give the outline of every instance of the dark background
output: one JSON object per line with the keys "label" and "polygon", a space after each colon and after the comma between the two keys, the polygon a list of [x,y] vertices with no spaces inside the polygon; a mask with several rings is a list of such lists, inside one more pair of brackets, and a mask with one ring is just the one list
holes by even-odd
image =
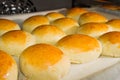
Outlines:
{"label": "dark background", "polygon": [[69,8],[77,6],[82,7],[87,7],[96,6],[108,4],[112,5],[116,5],[120,6],[120,0],[102,0],[104,1],[96,0],[53,0],[55,1],[51,0],[42,0],[44,1],[38,0],[32,0],[35,5],[36,5],[36,9],[39,11],[44,10],[54,9],[61,8],[66,7],[64,8]]}
{"label": "dark background", "polygon": [[64,8],[68,8],[72,7],[72,0],[31,0],[36,7],[37,11],[41,11],[46,10],[55,9]]}
{"label": "dark background", "polygon": [[0,0],[0,14],[4,14],[8,15],[15,14],[28,13],[40,11],[52,10],[53,9],[68,8],[77,7],[75,6],[80,7],[88,7],[97,6],[109,4],[110,5],[116,5],[120,6],[120,0]]}

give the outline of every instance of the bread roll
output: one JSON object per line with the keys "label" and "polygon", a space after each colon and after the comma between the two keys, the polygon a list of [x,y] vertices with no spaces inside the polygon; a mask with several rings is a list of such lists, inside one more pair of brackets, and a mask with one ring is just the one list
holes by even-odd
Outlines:
{"label": "bread roll", "polygon": [[76,21],[71,18],[61,18],[59,19],[58,19],[52,22],[51,24],[57,27],[63,31],[68,35],[68,34],[72,34],[76,33],[77,28],[78,30],[79,25]]}
{"label": "bread roll", "polygon": [[111,27],[110,29],[108,25],[107,27],[107,24],[103,23],[89,22],[91,23],[86,23],[80,26],[77,32],[77,33],[82,34],[88,35],[93,37],[97,38],[103,34],[108,32],[111,31]]}
{"label": "bread roll", "polygon": [[75,7],[73,8],[71,8],[67,10],[66,16],[75,20],[78,21],[81,14],[82,15],[84,13],[88,12],[88,10],[83,8]]}
{"label": "bread roll", "polygon": [[0,51],[0,80],[17,80],[18,72],[18,70],[17,65],[15,61],[10,55],[5,52],[1,50]]}
{"label": "bread roll", "polygon": [[102,51],[102,48],[100,43],[97,39],[86,35],[80,34],[74,34],[66,36],[59,40],[57,44],[55,45],[62,50],[64,54],[68,56],[70,59],[72,64],[73,63],[83,63],[90,62],[97,59],[100,55]]}
{"label": "bread roll", "polygon": [[9,31],[14,30],[20,30],[20,29],[19,25],[15,22],[11,20],[7,19],[0,19],[0,36]]}
{"label": "bread roll", "polygon": [[10,55],[19,56],[24,49],[31,45],[35,44],[35,37],[29,33],[25,32],[26,31],[17,30],[14,30],[10,31],[4,34],[0,37],[0,49],[10,54]]}
{"label": "bread roll", "polygon": [[50,12],[45,15],[49,20],[51,22],[55,20],[60,18],[64,18],[65,17],[62,13],[58,12]]}
{"label": "bread roll", "polygon": [[120,6],[119,5],[107,4],[109,5],[105,4],[107,5],[103,5],[100,7],[110,10],[119,10],[120,8]]}
{"label": "bread roll", "polygon": [[49,24],[49,22],[48,18],[42,15],[36,15],[32,16],[28,18],[23,22],[23,27],[22,25],[23,30],[24,30],[31,33],[36,27],[41,25],[45,25]]}
{"label": "bread roll", "polygon": [[55,47],[51,45],[47,44],[36,44],[32,46],[31,46],[24,50],[20,57],[20,64],[21,70],[28,79],[26,80],[61,80],[61,78],[63,78],[69,71],[70,66],[70,62],[68,58],[64,55],[62,51]]}
{"label": "bread roll", "polygon": [[55,26],[51,25],[42,25],[33,30],[32,34],[36,37],[36,43],[45,43],[52,44],[52,45],[56,44],[57,41],[63,37],[67,35],[61,30]]}
{"label": "bread roll", "polygon": [[113,31],[120,31],[120,19],[112,19],[108,21],[107,24],[108,25],[112,28]]}
{"label": "bread roll", "polygon": [[93,22],[103,23],[107,22],[107,18],[103,15],[99,13],[95,12],[88,12],[83,14],[82,14],[79,19],[79,24],[81,25],[86,23]]}
{"label": "bread roll", "polygon": [[120,32],[116,31],[114,31],[106,33],[101,36],[100,36],[99,40],[101,41],[103,48],[102,55],[105,56],[116,57],[120,57]]}

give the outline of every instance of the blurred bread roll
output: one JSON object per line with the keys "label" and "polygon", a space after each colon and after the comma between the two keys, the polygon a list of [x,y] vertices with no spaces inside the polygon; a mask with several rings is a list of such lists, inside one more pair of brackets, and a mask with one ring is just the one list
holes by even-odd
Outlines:
{"label": "blurred bread roll", "polygon": [[45,25],[49,24],[49,22],[48,18],[42,15],[36,15],[32,16],[26,19],[23,23],[22,28],[23,30],[31,33],[36,27],[41,25]]}
{"label": "blurred bread roll", "polygon": [[107,18],[103,15],[99,13],[95,12],[89,12],[82,14],[79,19],[79,21],[78,21],[80,25],[87,23],[92,22],[104,23],[107,22]]}
{"label": "blurred bread roll", "polygon": [[49,20],[51,22],[55,20],[60,18],[64,18],[65,17],[62,13],[58,12],[50,12],[45,15]]}
{"label": "blurred bread roll", "polygon": [[101,41],[103,48],[102,55],[105,56],[116,57],[120,57],[120,32],[118,31],[114,31],[106,33],[99,37],[100,42]]}
{"label": "blurred bread roll", "polygon": [[36,37],[36,43],[45,43],[52,44],[52,45],[56,44],[57,41],[63,37],[67,35],[61,30],[55,26],[51,25],[42,25],[33,30],[32,34]]}
{"label": "blurred bread roll", "polygon": [[106,24],[110,26],[111,27],[113,31],[120,31],[120,19],[113,19],[109,20]]}
{"label": "blurred bread roll", "polygon": [[81,14],[82,15],[84,13],[88,12],[88,10],[83,8],[77,7],[73,7],[75,8],[71,8],[67,10],[66,16],[75,20],[78,21]]}
{"label": "blurred bread roll", "polygon": [[78,30],[79,24],[76,22],[78,21],[76,21],[71,18],[61,18],[59,19],[58,19],[52,22],[51,24],[57,27],[63,31],[68,35],[68,34],[72,34],[76,33],[77,28]]}
{"label": "blurred bread roll", "polygon": [[1,17],[0,22],[0,36],[9,31],[14,30],[20,30],[20,26],[15,22],[11,20],[7,19],[2,19]]}
{"label": "blurred bread roll", "polygon": [[103,23],[89,22],[91,23],[86,23],[80,26],[77,32],[77,33],[82,34],[88,35],[93,37],[97,38],[103,34],[108,32],[111,31],[111,27],[110,29],[108,25],[107,27],[107,24]]}
{"label": "blurred bread roll", "polygon": [[21,70],[27,78],[29,80],[61,80],[64,76],[68,74],[70,66],[70,62],[68,58],[65,56],[61,50],[51,45],[47,44],[36,44],[32,46],[31,46],[24,50],[20,57],[20,66]]}
{"label": "blurred bread roll", "polygon": [[16,63],[14,59],[7,53],[1,50],[0,51],[0,80],[17,80],[18,72],[17,64]]}
{"label": "blurred bread roll", "polygon": [[108,4],[110,5],[103,5],[100,7],[110,10],[119,10],[120,8],[120,6],[119,5],[115,5],[111,4],[112,5]]}
{"label": "blurred bread roll", "polygon": [[68,56],[70,59],[72,64],[73,63],[83,63],[90,62],[97,59],[100,55],[102,51],[102,48],[100,43],[97,39],[86,35],[80,34],[74,34],[66,36],[59,40],[57,44],[55,45],[62,50],[64,54]]}
{"label": "blurred bread roll", "polygon": [[29,33],[24,31],[18,30],[13,30],[11,31],[10,31],[4,34],[0,37],[0,49],[10,54],[10,55],[19,56],[24,49],[31,45],[35,44],[35,37]]}

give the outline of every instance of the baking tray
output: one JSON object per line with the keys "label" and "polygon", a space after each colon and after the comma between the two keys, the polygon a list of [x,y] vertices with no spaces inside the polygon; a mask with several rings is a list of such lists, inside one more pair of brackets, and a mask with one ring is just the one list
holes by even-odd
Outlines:
{"label": "baking tray", "polygon": [[[90,77],[90,76],[95,77],[93,76],[92,75],[98,74],[96,73],[100,72],[100,73],[104,72],[105,69],[108,69],[114,65],[116,65],[118,62],[119,64],[120,58],[103,57],[102,57],[101,57],[96,60],[88,63],[82,64],[72,64],[69,72],[62,80],[80,80]],[[22,22],[29,17],[35,15],[44,15],[48,13],[49,12],[60,12],[65,13],[66,9],[67,8],[63,8],[61,9],[53,10],[41,12],[37,12],[24,14],[10,15],[1,15],[0,18],[3,18],[13,20],[19,24],[21,27]],[[96,8],[88,8],[88,10],[93,11],[99,12],[100,13],[104,15],[109,19],[116,18],[120,18],[117,16],[112,14],[106,13],[103,11],[98,11],[98,9]],[[19,73],[19,77],[18,80],[26,80],[22,74],[23,73]],[[17,60],[19,59],[14,57],[17,62],[20,62]],[[98,80],[96,79],[86,79],[89,80]]]}

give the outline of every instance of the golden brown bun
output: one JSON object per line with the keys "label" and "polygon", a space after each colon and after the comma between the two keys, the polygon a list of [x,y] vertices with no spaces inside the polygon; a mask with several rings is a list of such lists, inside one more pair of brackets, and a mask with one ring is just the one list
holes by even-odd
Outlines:
{"label": "golden brown bun", "polygon": [[19,25],[15,22],[11,20],[5,19],[0,19],[0,36],[9,31],[14,30],[20,30],[20,29]]}
{"label": "golden brown bun", "polygon": [[4,34],[0,37],[0,49],[10,54],[11,55],[19,56],[24,49],[29,46],[35,44],[35,37],[29,33],[25,32],[26,31],[17,30],[14,30],[10,31]]}
{"label": "golden brown bun", "polygon": [[102,23],[90,22],[91,23],[86,23],[80,26],[77,32],[77,33],[82,34],[88,35],[93,37],[97,38],[103,34],[112,30],[109,28],[110,27],[106,25],[108,24]]}
{"label": "golden brown bun", "polygon": [[120,19],[112,19],[108,21],[107,24],[108,25],[112,28],[113,31],[120,31]]}
{"label": "golden brown bun", "polygon": [[99,40],[101,41],[103,48],[102,55],[107,56],[116,57],[120,57],[120,32],[116,31],[114,31],[106,33],[101,36],[100,36]]}
{"label": "golden brown bun", "polygon": [[57,41],[63,37],[67,35],[61,30],[55,26],[51,25],[42,25],[33,30],[32,34],[36,37],[36,43],[45,43],[52,44],[52,45],[56,44]]}
{"label": "golden brown bun", "polygon": [[57,27],[63,31],[67,34],[72,34],[76,33],[77,28],[78,30],[79,25],[76,21],[71,18],[62,18],[58,19],[52,22],[51,24]]}
{"label": "golden brown bun", "polygon": [[102,23],[107,22],[107,18],[101,14],[96,12],[89,12],[82,14],[79,19],[79,23],[80,25],[91,22],[97,22]]}
{"label": "golden brown bun", "polygon": [[55,20],[60,18],[64,18],[65,17],[62,13],[56,12],[50,12],[45,15],[49,20],[51,22]]}
{"label": "golden brown bun", "polygon": [[5,52],[4,53],[1,49],[0,51],[0,80],[17,80],[18,72],[17,65],[15,61],[10,55]]}
{"label": "golden brown bun", "polygon": [[24,30],[28,32],[32,32],[36,27],[41,25],[45,25],[49,24],[49,21],[47,17],[40,15],[34,15],[36,16],[32,16],[26,19],[23,23],[23,30]]}
{"label": "golden brown bun", "polygon": [[88,10],[83,8],[75,7],[74,8],[68,9],[66,15],[66,16],[75,20],[78,21],[81,14],[82,15],[84,13],[88,12]]}
{"label": "golden brown bun", "polygon": [[20,64],[21,70],[28,79],[33,80],[61,80],[61,78],[63,78],[68,72],[70,67],[70,63],[69,59],[65,56],[61,50],[51,45],[47,44],[36,44],[32,46],[31,46],[24,50],[20,57]]}
{"label": "golden brown bun", "polygon": [[86,35],[80,34],[72,34],[74,35],[69,35],[64,37],[60,40],[58,42],[56,46],[62,50],[64,54],[66,54],[70,59],[72,63],[84,63],[92,61],[97,59],[100,55],[102,50],[101,45],[97,39]]}

